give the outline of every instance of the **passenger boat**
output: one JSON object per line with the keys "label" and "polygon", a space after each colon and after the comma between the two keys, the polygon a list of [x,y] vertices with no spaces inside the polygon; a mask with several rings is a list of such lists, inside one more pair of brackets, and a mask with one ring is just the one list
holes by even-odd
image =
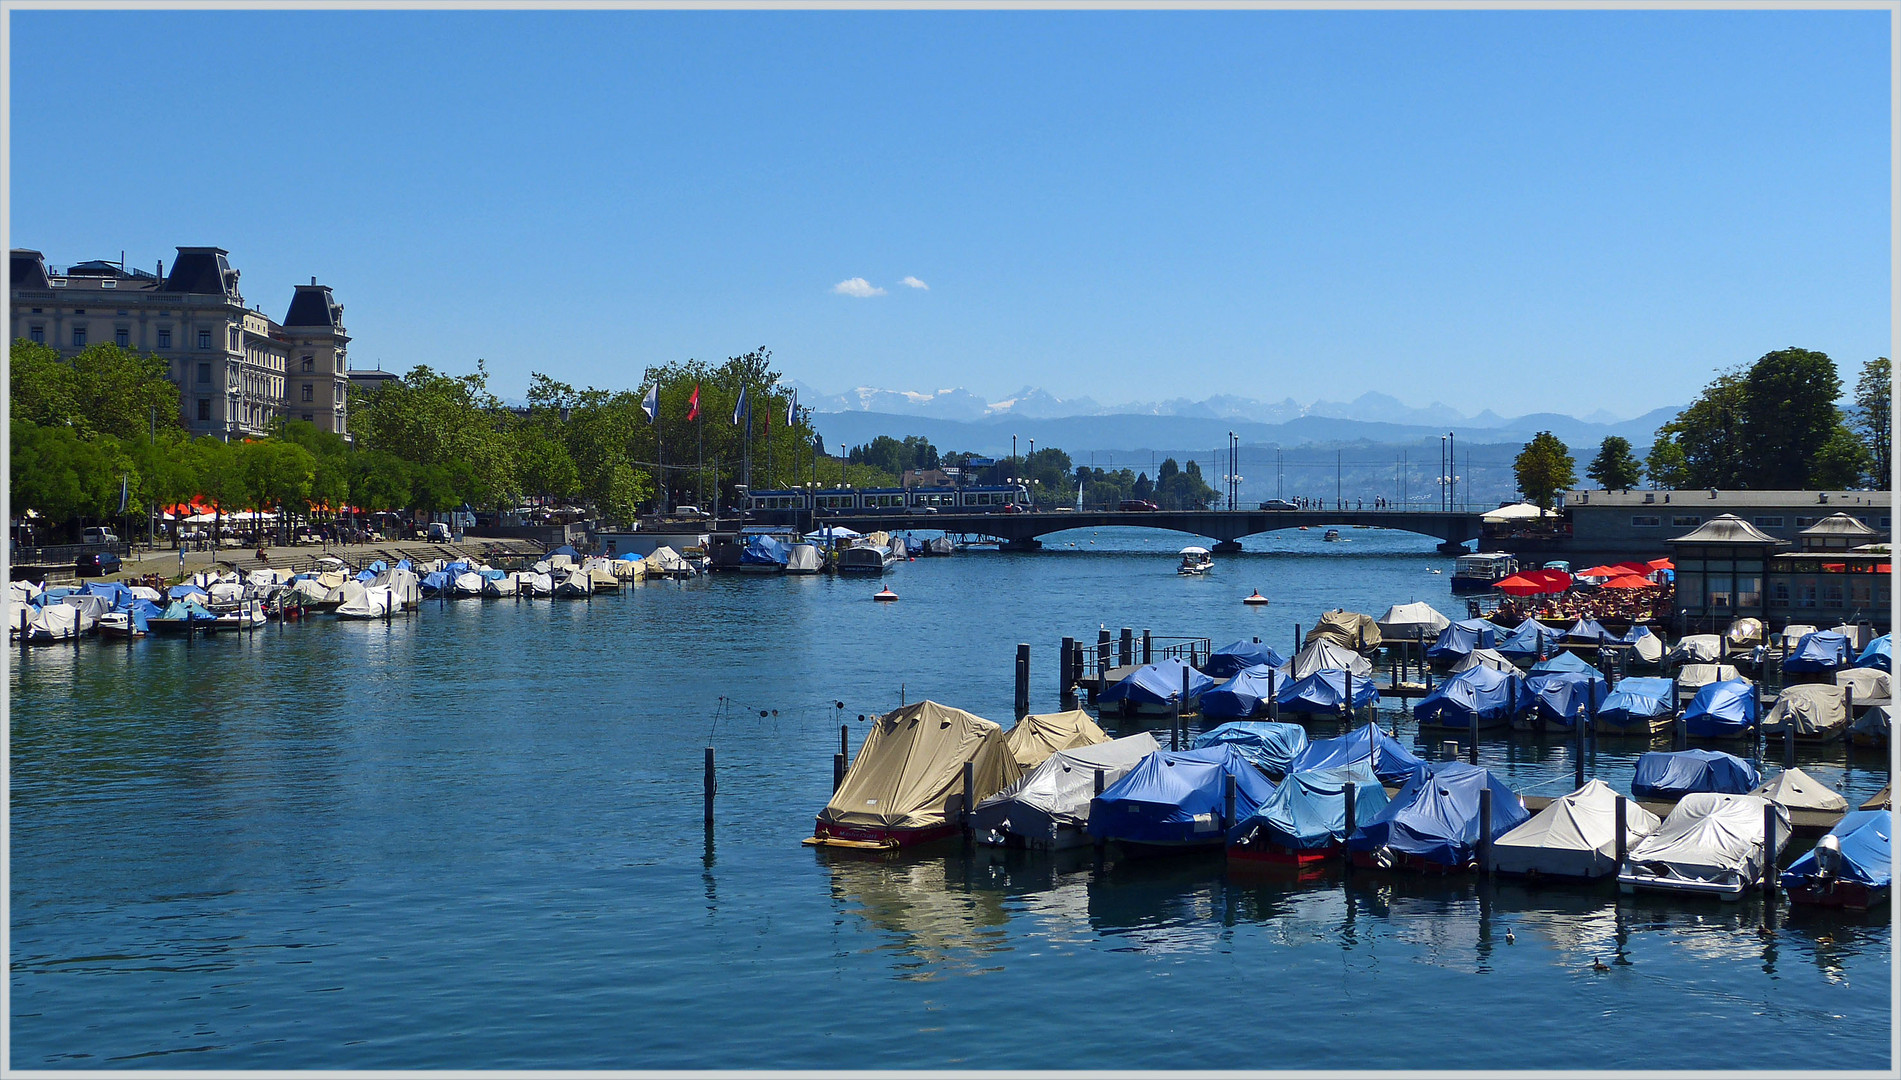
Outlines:
{"label": "passenger boat", "polygon": [[1327,529],[1322,537],[1323,541],[1341,541],[1341,535],[1337,529]]}
{"label": "passenger boat", "polygon": [[879,546],[868,543],[859,543],[840,551],[837,557],[836,570],[840,573],[863,574],[881,574],[899,558],[890,545]]}
{"label": "passenger boat", "polygon": [[1456,557],[1450,588],[1455,592],[1484,591],[1492,590],[1498,582],[1518,573],[1518,566],[1515,556],[1502,552],[1484,552]]}
{"label": "passenger boat", "polygon": [[1196,576],[1204,575],[1213,567],[1213,559],[1208,549],[1196,546],[1189,546],[1180,551],[1181,560],[1177,570],[1179,575]]}

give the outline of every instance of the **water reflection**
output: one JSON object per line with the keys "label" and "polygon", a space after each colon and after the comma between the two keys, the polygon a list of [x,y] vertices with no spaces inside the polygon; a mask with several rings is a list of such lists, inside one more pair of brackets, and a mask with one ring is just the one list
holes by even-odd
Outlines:
{"label": "water reflection", "polygon": [[896,963],[901,979],[930,979],[949,973],[969,973],[982,967],[994,954],[1009,948],[1003,928],[1010,922],[1000,893],[987,888],[988,869],[962,855],[893,857],[826,850],[818,854],[830,872],[833,902],[842,910],[895,937],[886,947],[907,958]]}

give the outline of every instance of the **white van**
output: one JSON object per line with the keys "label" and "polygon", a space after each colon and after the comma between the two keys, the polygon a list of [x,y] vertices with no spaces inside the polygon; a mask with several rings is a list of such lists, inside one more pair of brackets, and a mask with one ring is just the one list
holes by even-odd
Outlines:
{"label": "white van", "polygon": [[81,542],[85,544],[108,544],[121,542],[118,536],[105,527],[89,527],[82,530]]}

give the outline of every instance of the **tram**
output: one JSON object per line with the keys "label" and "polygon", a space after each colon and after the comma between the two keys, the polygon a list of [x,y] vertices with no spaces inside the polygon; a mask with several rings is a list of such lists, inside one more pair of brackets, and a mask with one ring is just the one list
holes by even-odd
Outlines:
{"label": "tram", "polygon": [[939,488],[863,488],[841,487],[811,489],[757,490],[747,493],[748,510],[756,514],[802,513],[815,510],[821,514],[881,514],[959,512],[966,513],[1017,512],[1030,506],[1029,492],[1024,484]]}

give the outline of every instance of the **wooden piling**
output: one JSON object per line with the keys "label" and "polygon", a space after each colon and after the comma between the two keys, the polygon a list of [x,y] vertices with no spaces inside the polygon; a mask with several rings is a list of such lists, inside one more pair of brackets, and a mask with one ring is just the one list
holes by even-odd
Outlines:
{"label": "wooden piling", "polygon": [[1477,848],[1479,867],[1481,873],[1491,874],[1493,803],[1493,793],[1488,783],[1479,790],[1479,832]]}
{"label": "wooden piling", "polygon": [[846,772],[847,763],[845,754],[841,752],[833,755],[833,788],[834,794],[841,788]]}
{"label": "wooden piling", "polygon": [[1110,666],[1112,639],[1111,632],[1104,628],[1099,630],[1097,646],[1096,667],[1099,674],[1104,674]]}
{"label": "wooden piling", "polygon": [[1147,665],[1153,662],[1152,657],[1152,635],[1150,629],[1144,629],[1142,637],[1142,650],[1141,655],[1143,664]]}
{"label": "wooden piling", "polygon": [[1585,780],[1585,740],[1582,722],[1576,723],[1574,765],[1574,790],[1583,787]]}
{"label": "wooden piling", "polygon": [[849,745],[848,740],[849,726],[842,723],[840,727],[839,750],[839,756],[844,757],[849,757]]}
{"label": "wooden piling", "polygon": [[1235,777],[1231,772],[1225,775],[1224,792],[1224,813],[1221,824],[1224,837],[1227,831],[1233,827],[1235,823],[1237,800],[1237,782]]}
{"label": "wooden piling", "polygon": [[1761,884],[1765,902],[1772,902],[1776,889],[1777,868],[1776,849],[1777,819],[1776,812],[1779,806],[1772,801],[1765,801],[1763,810],[1764,820],[1763,842],[1764,846]]}
{"label": "wooden piling", "polygon": [[1785,769],[1794,767],[1795,761],[1795,734],[1793,716],[1783,728],[1783,764]]}
{"label": "wooden piling", "polygon": [[1475,710],[1471,716],[1469,728],[1470,744],[1468,752],[1468,760],[1470,764],[1476,765],[1478,761],[1479,727],[1479,717]]}
{"label": "wooden piling", "polygon": [[1270,693],[1268,709],[1270,720],[1279,722],[1278,691],[1277,681],[1278,677],[1278,669],[1270,669],[1269,677]]}
{"label": "wooden piling", "polygon": [[[1343,831],[1341,843],[1355,831],[1356,825],[1356,808],[1357,786],[1354,782],[1348,781],[1343,786],[1344,808]],[[1350,870],[1350,858],[1344,860]]]}
{"label": "wooden piling", "polygon": [[962,772],[962,804],[960,808],[960,821],[967,843],[971,835],[971,816],[974,808],[975,790],[974,762],[968,760],[963,763]]}
{"label": "wooden piling", "polygon": [[1627,858],[1627,808],[1628,800],[1620,794],[1615,801],[1614,819],[1616,872],[1621,873]]}
{"label": "wooden piling", "polygon": [[1059,649],[1059,695],[1065,705],[1069,703],[1075,683],[1072,666],[1074,637],[1063,637]]}
{"label": "wooden piling", "polygon": [[1294,626],[1294,635],[1293,648],[1296,655],[1301,647],[1301,625],[1297,623]]}
{"label": "wooden piling", "polygon": [[[1095,869],[1100,872],[1103,868],[1106,845],[1106,840],[1100,835],[1092,836],[1094,852]],[[1101,768],[1096,768],[1094,774],[1094,796],[1099,799],[1105,788],[1105,771]]]}
{"label": "wooden piling", "polygon": [[1129,666],[1133,663],[1134,653],[1134,645],[1133,628],[1123,627],[1120,631],[1118,646],[1118,661],[1121,666]]}
{"label": "wooden piling", "polygon": [[1015,673],[1015,717],[1019,721],[1029,712],[1030,644],[1020,642],[1017,646]]}
{"label": "wooden piling", "polygon": [[1344,672],[1345,680],[1345,699],[1342,706],[1342,715],[1348,718],[1348,726],[1351,726],[1350,721],[1353,716],[1353,675],[1351,671]]}
{"label": "wooden piling", "polygon": [[712,827],[714,820],[714,805],[716,790],[715,751],[713,747],[705,748],[703,788],[704,813],[703,817],[705,826]]}

